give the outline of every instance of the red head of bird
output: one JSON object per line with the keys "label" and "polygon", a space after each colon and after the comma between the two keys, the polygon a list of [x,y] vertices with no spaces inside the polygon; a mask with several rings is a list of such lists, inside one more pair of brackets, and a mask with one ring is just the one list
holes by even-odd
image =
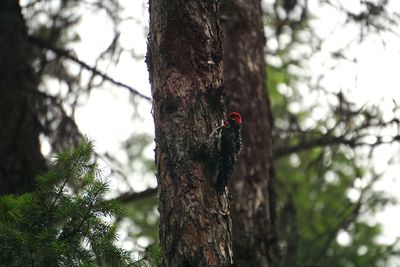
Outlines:
{"label": "red head of bird", "polygon": [[242,123],[242,119],[240,114],[237,112],[231,112],[228,116],[224,124],[225,127],[241,127]]}

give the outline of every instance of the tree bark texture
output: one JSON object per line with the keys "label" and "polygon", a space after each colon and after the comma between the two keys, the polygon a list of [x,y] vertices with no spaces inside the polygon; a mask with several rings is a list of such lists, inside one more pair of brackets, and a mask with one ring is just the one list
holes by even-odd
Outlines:
{"label": "tree bark texture", "polygon": [[236,266],[277,266],[279,257],[277,244],[275,200],[271,131],[273,125],[269,99],[267,94],[266,81],[265,55],[264,50],[265,40],[262,9],[260,0],[232,0],[223,2],[221,9],[221,19],[224,32],[224,55],[225,67],[224,72],[228,111],[237,111],[243,115],[242,135],[243,139],[243,148],[239,157],[238,164],[230,180],[229,187],[232,195],[231,202],[231,208],[233,224],[233,240],[234,260]]}
{"label": "tree bark texture", "polygon": [[32,190],[34,186],[34,179],[45,167],[45,162],[40,150],[39,138],[40,126],[36,110],[38,108],[35,96],[37,85],[32,66],[31,49],[28,44],[26,29],[19,5],[19,1],[13,0],[1,0],[0,5],[0,118],[0,194],[13,193],[18,194]]}
{"label": "tree bark texture", "polygon": [[160,240],[163,253],[164,266],[230,266],[232,261],[230,210],[226,193],[218,194],[215,189],[216,175],[216,154],[213,148],[209,146],[209,137],[213,129],[220,125],[224,115],[222,96],[223,92],[223,64],[222,37],[218,21],[219,11],[219,1],[213,0],[206,1],[196,0],[151,0],[149,4],[150,14],[150,29],[147,58],[153,99],[153,114],[155,123],[156,159],[157,177],[159,188]]}

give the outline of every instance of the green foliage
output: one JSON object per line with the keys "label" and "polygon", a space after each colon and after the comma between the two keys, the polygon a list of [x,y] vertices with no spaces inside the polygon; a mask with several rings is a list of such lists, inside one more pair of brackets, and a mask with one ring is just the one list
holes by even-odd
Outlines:
{"label": "green foliage", "polygon": [[[380,225],[367,223],[367,216],[371,216],[374,210],[378,210],[391,201],[383,192],[372,191],[372,186],[378,177],[371,179],[363,178],[362,169],[356,166],[351,158],[345,158],[345,152],[339,149],[333,155],[327,151],[331,149],[316,149],[292,155],[288,158],[283,158],[277,162],[276,166],[279,186],[279,212],[280,218],[279,229],[284,250],[296,248],[296,262],[302,265],[309,266],[380,266],[388,260],[391,255],[390,245],[378,244],[375,239],[382,233]],[[346,235],[348,240],[340,241],[339,235]],[[368,185],[362,187],[358,184],[363,182]],[[362,262],[368,262],[368,265],[357,264]],[[355,197],[348,193],[352,191]],[[377,197],[381,201],[374,201]],[[284,253],[290,254],[289,250]]]}
{"label": "green foliage", "polygon": [[[134,241],[140,238],[145,238],[150,243],[158,242],[159,238],[159,216],[157,208],[158,204],[158,199],[156,195],[153,195],[135,200],[127,203],[124,206],[126,212],[125,215],[132,225],[128,234],[135,244],[136,248],[141,250],[145,248]],[[141,177],[142,182],[155,179],[154,175],[155,171],[154,158],[145,157],[145,149],[152,145],[153,138],[147,134],[136,134],[138,135],[133,135],[122,144],[129,164],[127,164],[118,170],[122,173],[134,173]]]}
{"label": "green foliage", "polygon": [[[379,107],[359,107],[347,100],[343,92],[327,92],[320,82],[323,76],[313,81],[313,75],[307,72],[307,59],[321,49],[322,40],[315,34],[314,27],[310,23],[313,19],[311,7],[295,1],[274,1],[268,4],[265,25],[270,38],[278,45],[273,50],[269,47],[267,74],[268,93],[271,100],[275,125],[274,148],[276,160],[275,165],[277,179],[278,229],[283,261],[281,266],[322,266],[327,267],[342,266],[388,266],[389,260],[398,254],[398,241],[391,244],[378,243],[377,239],[382,233],[382,225],[370,222],[374,215],[388,205],[395,203],[394,199],[382,192],[373,190],[373,186],[381,177],[375,173],[369,163],[373,150],[384,137],[380,134],[394,124],[384,120]],[[361,22],[365,19],[369,20],[370,27],[382,30],[391,28],[381,27],[375,18],[390,17],[383,4],[375,15],[368,12],[375,9],[375,5],[367,1],[363,4],[368,7],[358,15],[347,11],[348,20]],[[342,59],[346,60],[345,51],[338,47],[338,52],[331,57],[338,62]],[[297,5],[297,16],[294,16],[293,7],[289,9],[284,6],[289,2]],[[375,34],[361,26],[363,35]],[[374,137],[375,142],[367,142],[365,137]],[[325,4],[335,6],[328,0]]]}
{"label": "green foliage", "polygon": [[104,195],[108,190],[107,183],[100,180],[97,164],[93,160],[93,148],[91,142],[84,140],[79,147],[73,150],[60,153],[52,165],[50,171],[37,179],[37,188],[34,192],[16,196],[8,195],[0,197],[0,207],[2,211],[0,215],[0,266],[126,266],[131,263],[130,253],[116,247],[113,243],[116,239],[116,226],[111,222],[112,216],[121,215],[121,207],[117,202],[104,199]]}
{"label": "green foliage", "polygon": [[145,237],[151,241],[149,242],[157,242],[159,237],[158,235],[159,223],[159,217],[157,209],[158,200],[156,196],[151,196],[153,197],[144,198],[128,204],[126,207],[126,215],[131,221],[137,231],[131,231],[129,234],[131,238],[136,239],[140,237]]}
{"label": "green foliage", "polygon": [[[374,214],[389,204],[396,202],[383,192],[373,191],[373,186],[381,177],[373,172],[373,168],[361,164],[368,159],[352,147],[341,144],[341,140],[346,140],[346,133],[350,133],[354,139],[359,128],[367,135],[370,127],[367,120],[352,119],[348,116],[339,116],[326,110],[327,114],[321,121],[314,120],[314,125],[305,127],[305,121],[313,117],[313,107],[306,111],[289,112],[289,106],[293,103],[300,105],[304,102],[295,87],[297,79],[284,68],[268,66],[269,92],[277,128],[275,137],[277,141],[275,151],[281,152],[275,163],[278,193],[278,227],[283,257],[286,261],[302,266],[322,266],[326,267],[345,266],[386,266],[393,255],[397,255],[395,248],[396,244],[383,244],[376,241],[382,233],[381,225],[368,222]],[[280,93],[278,86],[286,85],[291,92],[287,94]],[[289,147],[298,147],[291,153],[281,153]],[[337,142],[327,143],[314,140],[331,140],[338,137]],[[331,130],[325,123],[329,120],[334,126]],[[361,111],[352,113],[362,115]],[[373,118],[380,117],[378,112]],[[315,108],[322,103],[315,103]],[[356,124],[368,126],[363,128]],[[294,266],[287,263],[283,266]],[[306,143],[312,145],[302,147]],[[361,137],[355,138],[360,141]]]}
{"label": "green foliage", "polygon": [[[275,134],[275,153],[278,158],[274,164],[277,176],[278,214],[278,228],[283,256],[283,266],[322,266],[326,267],[345,266],[387,266],[391,258],[399,253],[395,248],[397,244],[383,244],[376,241],[382,233],[382,225],[368,222],[375,213],[395,201],[383,192],[373,191],[373,185],[381,177],[374,173],[372,168],[362,163],[370,159],[364,155],[376,148],[374,144],[363,148],[363,155],[354,148],[363,141],[363,137],[370,136],[375,132],[380,132],[389,124],[384,122],[378,107],[358,109],[344,97],[343,93],[333,94],[325,91],[317,85],[312,85],[310,79],[303,76],[301,71],[294,72],[290,69],[304,69],[305,60],[292,61],[290,54],[294,44],[312,47],[308,42],[296,37],[302,31],[312,30],[305,20],[302,29],[291,27],[292,35],[286,46],[280,47],[274,53],[275,60],[271,60],[267,70],[269,96],[271,100],[276,129]],[[317,93],[318,97],[316,102],[308,100]],[[320,90],[305,90],[316,87]],[[324,117],[317,113],[324,112]],[[294,103],[298,108],[292,109]],[[280,31],[277,35],[285,33]]]}

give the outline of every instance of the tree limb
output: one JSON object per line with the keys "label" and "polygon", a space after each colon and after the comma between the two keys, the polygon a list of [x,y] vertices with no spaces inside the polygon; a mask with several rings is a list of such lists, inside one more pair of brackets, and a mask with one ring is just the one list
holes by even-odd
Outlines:
{"label": "tree limb", "polygon": [[274,147],[274,158],[278,159],[288,155],[292,153],[296,153],[311,149],[317,147],[323,147],[342,144],[353,148],[361,146],[367,146],[374,147],[380,145],[386,144],[390,144],[393,142],[400,140],[400,135],[392,136],[392,140],[384,141],[381,136],[377,137],[377,141],[373,143],[370,143],[359,141],[360,137],[351,138],[349,139],[344,136],[322,136],[313,140],[309,140],[293,145]]}
{"label": "tree limb", "polygon": [[128,192],[121,195],[116,198],[119,201],[125,204],[134,201],[148,197],[154,196],[157,194],[158,188],[150,188],[140,192]]}
{"label": "tree limb", "polygon": [[126,89],[131,93],[149,101],[151,101],[151,98],[141,93],[132,87],[121,82],[115,80],[106,74],[94,67],[89,65],[76,57],[72,55],[67,51],[63,49],[56,47],[37,37],[31,35],[27,37],[31,43],[35,45],[52,51],[60,57],[64,57],[78,64],[85,69],[90,71],[94,74],[99,76],[117,86],[122,87]]}

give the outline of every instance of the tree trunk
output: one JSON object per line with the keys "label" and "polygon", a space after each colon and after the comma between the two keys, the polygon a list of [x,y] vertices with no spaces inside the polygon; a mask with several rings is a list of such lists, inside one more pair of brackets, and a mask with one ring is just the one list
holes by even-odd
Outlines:
{"label": "tree trunk", "polygon": [[233,0],[223,2],[221,9],[221,18],[224,31],[224,52],[225,68],[224,72],[228,110],[241,112],[243,119],[242,135],[243,139],[243,148],[233,175],[230,180],[231,203],[233,226],[233,241],[234,261],[237,266],[278,266],[278,253],[276,227],[274,176],[272,156],[272,116],[266,88],[266,72],[264,56],[264,49],[265,41],[262,9],[260,0],[251,0],[243,1]]}
{"label": "tree trunk", "polygon": [[37,105],[35,94],[37,88],[37,84],[32,67],[31,49],[28,44],[26,31],[23,19],[19,5],[19,1],[13,0],[0,0],[0,7],[0,118],[0,194],[13,193],[18,194],[32,190],[34,186],[34,179],[45,167],[45,162],[40,150],[39,138],[40,128],[38,121],[36,109]]}
{"label": "tree trunk", "polygon": [[231,222],[227,194],[218,194],[215,189],[216,173],[216,163],[215,149],[209,145],[209,137],[212,132],[221,122],[224,116],[222,99],[223,85],[222,36],[218,22],[219,1],[214,0],[206,1],[184,0],[151,0],[149,4],[150,14],[150,30],[147,60],[152,90],[155,128],[157,178],[159,187],[160,239],[163,255],[164,266],[230,266],[232,261],[231,236]]}

